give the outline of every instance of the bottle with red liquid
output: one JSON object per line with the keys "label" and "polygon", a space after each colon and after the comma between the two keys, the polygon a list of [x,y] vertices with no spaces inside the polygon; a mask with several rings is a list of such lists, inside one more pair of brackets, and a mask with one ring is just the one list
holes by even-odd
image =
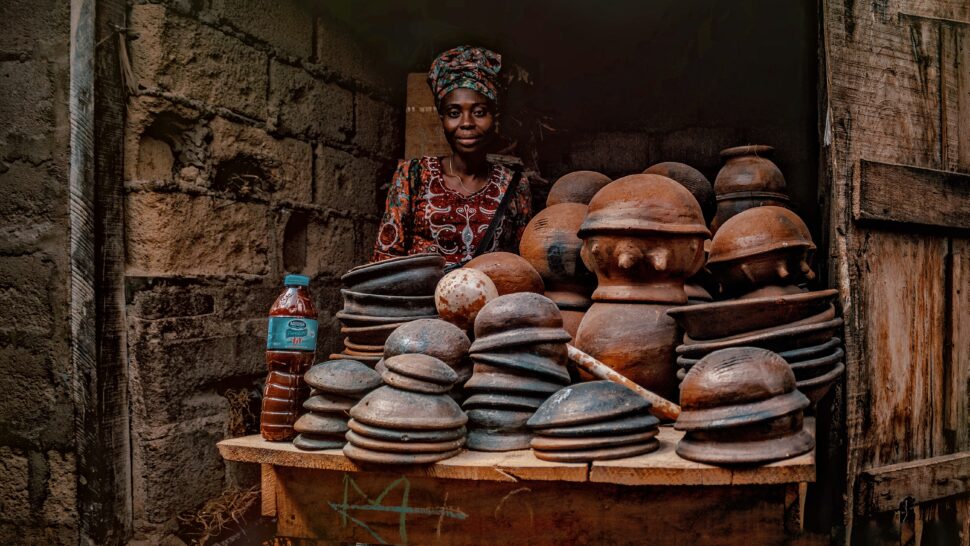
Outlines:
{"label": "bottle with red liquid", "polygon": [[270,308],[268,330],[266,360],[268,372],[261,409],[260,426],[262,438],[271,441],[285,441],[297,436],[292,426],[301,414],[302,404],[309,394],[309,389],[304,380],[304,374],[313,364],[317,338],[317,312],[308,290],[309,278],[301,275],[287,275],[284,280],[285,289]]}

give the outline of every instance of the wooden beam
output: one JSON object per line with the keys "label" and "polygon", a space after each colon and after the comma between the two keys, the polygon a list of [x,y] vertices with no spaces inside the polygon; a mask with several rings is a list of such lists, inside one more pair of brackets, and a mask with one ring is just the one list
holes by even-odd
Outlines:
{"label": "wooden beam", "polygon": [[277,482],[275,468],[272,464],[261,464],[261,515],[265,517],[277,517],[277,509],[276,486]]}
{"label": "wooden beam", "polygon": [[885,512],[899,509],[903,502],[920,503],[962,494],[970,491],[970,452],[961,452],[954,454],[885,466],[868,470],[862,473],[857,507],[864,513]]}
{"label": "wooden beam", "polygon": [[864,160],[860,160],[860,174],[856,194],[855,219],[925,225],[947,228],[970,229],[970,175],[966,174]]}

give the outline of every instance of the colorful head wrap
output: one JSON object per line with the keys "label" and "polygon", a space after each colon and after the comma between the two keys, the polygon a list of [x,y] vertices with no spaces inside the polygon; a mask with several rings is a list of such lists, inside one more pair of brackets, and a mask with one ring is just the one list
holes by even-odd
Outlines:
{"label": "colorful head wrap", "polygon": [[501,55],[481,47],[459,46],[440,54],[433,62],[428,74],[428,82],[435,97],[436,105],[440,105],[441,100],[450,92],[458,88],[467,88],[477,91],[498,104],[498,74],[501,68]]}

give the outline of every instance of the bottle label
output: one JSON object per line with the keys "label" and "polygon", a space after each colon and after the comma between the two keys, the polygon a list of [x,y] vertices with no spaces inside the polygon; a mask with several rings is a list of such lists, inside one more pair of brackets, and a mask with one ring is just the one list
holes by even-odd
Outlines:
{"label": "bottle label", "polygon": [[269,321],[267,343],[267,350],[274,350],[316,351],[318,320],[299,317],[288,317],[270,316]]}

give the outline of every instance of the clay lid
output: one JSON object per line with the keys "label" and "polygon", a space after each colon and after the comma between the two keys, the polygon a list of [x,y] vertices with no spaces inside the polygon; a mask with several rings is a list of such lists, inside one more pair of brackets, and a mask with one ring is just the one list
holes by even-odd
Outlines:
{"label": "clay lid", "polygon": [[829,304],[826,309],[820,312],[802,319],[787,323],[779,324],[761,329],[734,334],[729,336],[700,340],[685,334],[683,338],[685,344],[690,345],[701,343],[709,343],[730,342],[745,337],[759,336],[764,334],[768,334],[782,330],[828,322],[835,318],[835,310],[834,305]]}
{"label": "clay lid", "polygon": [[627,458],[659,450],[660,442],[655,438],[639,443],[621,446],[589,449],[585,450],[554,451],[534,450],[534,455],[539,459],[553,462],[572,463],[588,462],[600,460],[611,460]]}
{"label": "clay lid", "polygon": [[595,231],[607,231],[631,233],[656,232],[695,235],[706,237],[710,236],[699,204],[685,187],[667,177],[651,174],[634,174],[614,181],[599,191],[590,203],[588,213],[578,233],[581,238]]}
{"label": "clay lid", "polygon": [[471,343],[466,333],[458,327],[446,321],[438,319],[422,319],[405,323],[396,329],[389,335],[384,343],[384,357],[387,358],[401,354],[418,353],[435,357],[443,361],[453,368],[460,366],[467,353]]}
{"label": "clay lid", "polygon": [[471,356],[476,365],[483,364],[532,374],[550,381],[558,381],[565,385],[571,381],[567,368],[555,360],[547,357],[525,353],[489,352],[491,353],[477,353]]}
{"label": "clay lid", "polygon": [[530,431],[526,430],[512,431],[497,431],[485,429],[469,430],[467,441],[467,449],[475,451],[498,452],[515,451],[528,449],[533,435]]}
{"label": "clay lid", "polygon": [[795,389],[795,378],[789,365],[777,354],[767,350],[754,347],[737,347],[714,352],[701,359],[686,375],[680,386],[681,413],[674,425],[677,430],[716,429],[743,426],[800,411],[808,406],[808,400]]}
{"label": "clay lid", "polygon": [[314,451],[334,449],[340,449],[344,446],[346,442],[343,435],[325,436],[320,436],[309,434],[300,434],[293,439],[293,446],[304,451]]}
{"label": "clay lid", "polygon": [[490,392],[507,392],[530,393],[545,396],[551,395],[562,388],[562,383],[547,381],[539,378],[508,373],[503,373],[502,371],[483,373],[476,371],[468,381],[462,386],[465,391]]}
{"label": "clay lid", "polygon": [[556,304],[550,299],[538,294],[523,292],[497,297],[482,308],[475,321],[475,339],[470,349],[472,353],[503,347],[530,343],[549,342],[567,342],[572,338],[563,328],[562,316]]}
{"label": "clay lid", "polygon": [[676,453],[683,458],[694,461],[720,465],[741,464],[749,465],[766,463],[793,457],[809,451],[814,447],[814,437],[804,429],[802,411],[789,414],[766,418],[760,422],[736,428],[688,431],[677,445]]}
{"label": "clay lid", "polygon": [[541,395],[535,396],[529,396],[524,394],[504,393],[477,393],[470,396],[463,402],[462,407],[467,410],[472,409],[490,408],[516,410],[534,410],[540,406],[546,400],[546,396]]}
{"label": "clay lid", "polygon": [[528,419],[533,415],[533,411],[529,410],[523,411],[511,411],[503,409],[489,408],[480,408],[467,411],[469,419],[469,427],[481,429],[500,430],[525,430]]}
{"label": "clay lid", "polygon": [[343,396],[328,393],[314,393],[303,404],[303,408],[309,411],[321,413],[342,413],[347,411],[357,403],[360,398]]}
{"label": "clay lid", "polygon": [[404,317],[396,316],[398,317],[373,316],[354,314],[342,310],[335,313],[336,318],[346,327],[364,327],[382,325],[386,325],[404,322],[408,318],[414,319],[437,318],[435,315]]}
{"label": "clay lid", "polygon": [[320,414],[310,412],[302,415],[293,425],[295,431],[306,434],[321,435],[345,433],[348,429],[346,416],[336,416]]}
{"label": "clay lid", "polygon": [[588,204],[593,197],[598,191],[611,182],[609,177],[599,172],[587,170],[581,170],[568,173],[558,178],[552,186],[547,197],[546,206],[549,207],[557,204],[570,203]]}
{"label": "clay lid", "polygon": [[460,449],[443,452],[417,453],[395,453],[371,450],[348,443],[343,448],[344,455],[353,460],[362,463],[397,465],[428,464],[453,457],[460,453]]}
{"label": "clay lid", "polygon": [[371,450],[392,453],[439,453],[459,449],[465,445],[465,437],[455,439],[435,442],[401,442],[390,440],[382,440],[359,434],[351,430],[346,433],[346,440],[355,446]]}
{"label": "clay lid", "polygon": [[361,395],[381,385],[381,379],[379,374],[364,364],[353,360],[329,360],[312,366],[306,373],[304,377],[306,382],[312,387],[322,392],[348,396]]}
{"label": "clay lid", "polygon": [[438,313],[442,319],[454,324],[463,330],[467,330],[471,328],[480,310],[490,301],[498,297],[498,291],[493,281],[483,272],[473,269],[462,268],[450,272],[443,277],[435,289],[435,300]]}
{"label": "clay lid", "polygon": [[752,346],[783,352],[802,347],[808,347],[829,341],[843,324],[843,318],[836,318],[824,322],[788,327],[766,332],[749,335],[735,336],[725,341],[706,341],[680,345],[675,349],[677,353],[694,358],[698,358],[718,350],[727,348]]}
{"label": "clay lid", "polygon": [[725,149],[720,152],[720,156],[725,163],[716,176],[713,187],[718,198],[744,192],[758,192],[778,195],[787,199],[786,181],[780,170],[768,157],[773,154],[774,148],[766,145],[744,145]]}
{"label": "clay lid", "polygon": [[568,386],[550,396],[537,410],[528,423],[529,428],[542,429],[603,421],[639,412],[644,413],[650,408],[651,404],[631,390],[619,384],[604,380],[600,380]]}
{"label": "clay lid", "polygon": [[361,315],[377,317],[400,317],[407,318],[415,316],[427,316],[436,314],[434,299],[433,295],[419,296],[406,296],[371,294],[356,292],[345,289],[340,289],[344,302],[343,312],[350,315]]}
{"label": "clay lid", "polygon": [[466,435],[466,428],[463,426],[452,429],[432,430],[397,430],[373,426],[351,419],[347,423],[349,429],[360,435],[380,440],[392,441],[401,443],[412,442],[435,442],[455,440]]}
{"label": "clay lid", "polygon": [[467,421],[467,417],[455,401],[444,395],[423,394],[400,390],[386,385],[371,392],[350,410],[350,416],[361,422],[383,428],[400,429],[435,430],[450,429],[464,425]]}
{"label": "clay lid", "polygon": [[762,206],[746,210],[732,217],[721,225],[712,240],[708,264],[725,262],[787,248],[815,248],[806,225],[799,216],[787,208],[772,206]]}
{"label": "clay lid", "polygon": [[426,253],[399,257],[354,267],[342,276],[341,280],[345,287],[353,291],[374,294],[411,295],[428,295],[433,294],[435,286],[442,276],[445,263],[444,258],[438,254]]}
{"label": "clay lid", "polygon": [[677,162],[662,162],[653,165],[643,171],[643,174],[654,174],[667,177],[679,183],[689,190],[701,207],[707,220],[712,219],[716,209],[716,202],[714,190],[709,180],[698,170],[686,164]]}
{"label": "clay lid", "polygon": [[656,430],[660,422],[658,418],[649,414],[632,414],[608,420],[592,423],[545,428],[540,431],[544,437],[557,437],[570,438],[623,435],[652,430]]}
{"label": "clay lid", "polygon": [[[520,255],[529,262],[546,282],[565,282],[572,281],[578,283],[593,282],[592,275],[581,261],[580,254],[582,243],[578,233],[588,209],[585,204],[575,203],[560,203],[548,207],[537,213],[526,226],[519,244]],[[550,290],[550,286],[546,286],[546,291]]]}
{"label": "clay lid", "polygon": [[785,359],[790,364],[813,359],[830,353],[841,346],[841,338],[834,337],[829,340],[820,344],[786,351],[778,352],[779,356]]}
{"label": "clay lid", "polygon": [[451,389],[451,385],[442,385],[417,379],[385,369],[380,373],[385,384],[398,389],[419,393],[436,394],[443,394],[448,393]]}
{"label": "clay lid", "polygon": [[823,374],[803,379],[796,382],[797,389],[807,397],[813,405],[826,394],[836,380],[844,373],[845,367],[844,362],[837,362],[833,367]]}
{"label": "clay lid", "polygon": [[458,380],[457,372],[438,358],[422,354],[403,354],[383,359],[384,366],[387,370],[422,381],[450,387]]}
{"label": "clay lid", "polygon": [[544,290],[544,285],[541,277],[534,267],[527,260],[520,256],[509,252],[491,252],[472,259],[463,267],[480,271],[490,277],[495,285],[499,295],[520,292],[532,292],[542,294]]}
{"label": "clay lid", "polygon": [[549,451],[580,450],[596,449],[642,443],[656,437],[660,430],[655,427],[649,430],[625,434],[591,437],[549,437],[541,435],[535,436],[531,442],[531,447],[536,450]]}

